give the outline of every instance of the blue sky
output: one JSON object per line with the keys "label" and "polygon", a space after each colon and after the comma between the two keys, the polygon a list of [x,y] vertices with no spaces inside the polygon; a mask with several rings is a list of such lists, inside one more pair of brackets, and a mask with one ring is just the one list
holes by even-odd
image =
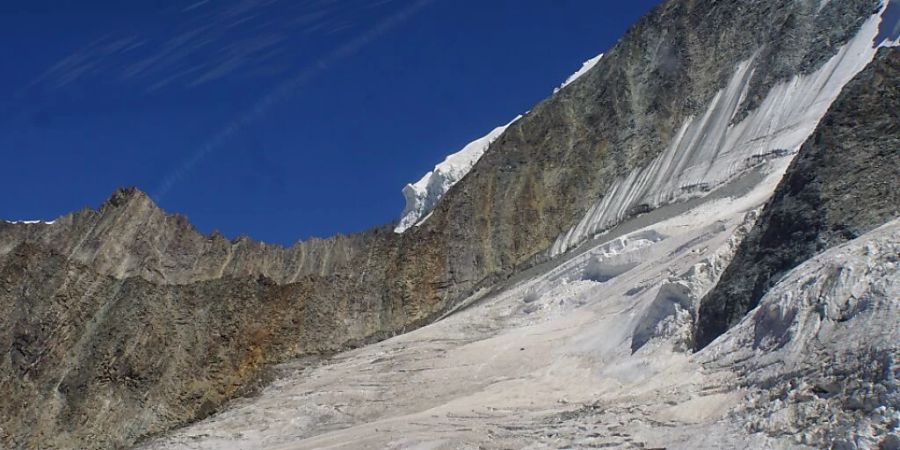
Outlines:
{"label": "blue sky", "polygon": [[233,0],[186,1],[11,0],[0,2],[0,155],[0,219],[49,219],[85,206],[96,207],[118,186],[136,186],[154,196],[164,209],[186,215],[203,233],[218,229],[230,238],[245,234],[266,241],[287,244],[309,237],[358,231],[395,220],[403,208],[402,186],[419,178],[446,155],[532,107],[589,58],[611,47],[627,28],[659,1],[535,0]]}

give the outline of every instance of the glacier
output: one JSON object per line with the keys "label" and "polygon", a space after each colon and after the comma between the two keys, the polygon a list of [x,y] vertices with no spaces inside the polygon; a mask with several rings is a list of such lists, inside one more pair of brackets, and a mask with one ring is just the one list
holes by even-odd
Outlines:
{"label": "glacier", "polygon": [[[699,301],[716,283],[781,178],[782,159],[761,162],[764,176],[748,189],[734,196],[709,196],[685,211],[677,211],[631,231],[627,220],[610,233],[543,266],[531,276],[476,293],[439,321],[402,335],[320,361],[300,360],[278,366],[275,380],[254,397],[238,399],[218,414],[140,446],[147,449],[478,448],[635,448],[714,449],[726,442],[734,448],[812,448],[835,429],[830,420],[859,425],[860,440],[874,447],[882,438],[879,426],[900,416],[877,397],[877,385],[891,379],[845,386],[867,411],[865,420],[849,417],[822,389],[842,389],[838,375],[826,371],[869,363],[867,343],[878,342],[889,348],[897,339],[898,252],[900,248],[900,219],[812,259],[792,271],[741,324],[698,354],[686,351]],[[791,390],[769,388],[792,383],[799,387]],[[831,365],[817,364],[828,357]]]}
{"label": "glacier", "polygon": [[763,163],[766,176],[740,195],[713,198],[642,227],[592,242],[589,249],[558,258],[527,278],[476,293],[442,319],[417,330],[316,363],[304,360],[284,364],[277,369],[278,378],[255,397],[239,399],[220,413],[146,444],[143,448],[163,449],[448,448],[496,448],[663,447],[673,449],[718,448],[721,441],[767,448],[772,443],[764,433],[749,434],[724,417],[733,409],[754,411],[745,400],[746,390],[732,388],[733,373],[704,368],[710,351],[693,355],[683,349],[691,337],[692,317],[702,297],[714,285],[780,180],[778,160]]}
{"label": "glacier", "polygon": [[[771,196],[801,144],[808,139],[844,85],[873,59],[880,13],[872,16],[835,56],[815,72],[775,85],[760,105],[739,122],[734,121],[753,73],[752,57],[738,65],[728,85],[712,99],[703,115],[687,119],[669,146],[655,159],[618,180],[573,228],[562,234],[549,252],[552,257],[529,272],[476,292],[435,323],[322,361],[297,360],[277,367],[276,380],[254,397],[239,399],[217,414],[143,445],[153,449],[460,448],[654,448],[687,449],[742,448],[822,448],[821,442],[835,442],[835,448],[877,448],[900,429],[896,343],[900,337],[896,322],[900,312],[900,218],[809,260],[789,272],[736,327],[696,354],[688,351],[699,302],[716,283]],[[628,213],[641,205],[653,210],[639,218]],[[431,173],[416,184],[426,192]],[[427,213],[417,215],[409,226],[427,218]],[[846,380],[846,373],[869,377]],[[856,439],[839,447],[845,435]]]}

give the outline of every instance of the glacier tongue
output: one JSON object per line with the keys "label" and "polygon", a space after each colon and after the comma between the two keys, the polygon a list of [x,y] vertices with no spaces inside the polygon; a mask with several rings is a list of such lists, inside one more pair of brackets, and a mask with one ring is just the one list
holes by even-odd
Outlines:
{"label": "glacier tongue", "polygon": [[746,172],[768,157],[792,156],[812,133],[843,87],[872,60],[877,50],[873,44],[881,21],[881,12],[870,17],[853,39],[840,49],[838,53],[814,73],[797,77],[773,87],[761,105],[738,123],[732,123],[742,104],[753,73],[753,59],[747,60],[739,65],[727,86],[715,96],[702,116],[687,119],[665,151],[644,167],[636,168],[626,176],[617,180],[603,197],[588,210],[579,223],[558,238],[551,248],[550,256],[558,256],[585,240],[612,227],[637,211],[648,210],[670,203],[700,196]]}
{"label": "glacier tongue", "polygon": [[[900,248],[900,219],[811,260],[788,275],[740,325],[705,350],[693,355],[683,352],[698,301],[716,281],[781,177],[774,171],[741,196],[703,199],[697,206],[617,237],[598,241],[582,253],[571,252],[528,277],[473,296],[463,309],[415,331],[341,354],[315,365],[302,360],[279,367],[281,376],[255,397],[240,399],[218,414],[145,444],[145,449],[482,448],[822,448],[822,443],[854,431],[869,448],[883,438],[884,424],[899,419],[895,371],[898,309],[897,253]],[[846,371],[870,374],[871,378],[841,382]],[[843,424],[861,423],[864,429],[845,431]],[[856,421],[853,414],[865,414],[866,420]]]}
{"label": "glacier tongue", "polygon": [[486,135],[468,144],[461,150],[449,156],[414,184],[409,184],[402,190],[407,204],[401,215],[401,219],[394,231],[399,234],[427,219],[431,211],[447,191],[467,174],[488,148],[506,129],[510,125],[522,116],[519,115],[507,124],[496,128]]}

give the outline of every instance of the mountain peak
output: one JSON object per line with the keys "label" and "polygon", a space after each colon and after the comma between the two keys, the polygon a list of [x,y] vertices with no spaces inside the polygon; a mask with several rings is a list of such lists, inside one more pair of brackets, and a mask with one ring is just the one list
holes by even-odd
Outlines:
{"label": "mountain peak", "polygon": [[136,200],[146,200],[153,203],[149,196],[138,188],[133,186],[129,187],[118,187],[103,204],[102,209],[106,209],[106,207],[111,207],[116,208],[124,206]]}

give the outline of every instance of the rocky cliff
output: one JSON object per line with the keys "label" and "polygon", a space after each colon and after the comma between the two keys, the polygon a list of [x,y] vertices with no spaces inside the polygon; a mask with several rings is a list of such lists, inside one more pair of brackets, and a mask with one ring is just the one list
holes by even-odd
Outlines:
{"label": "rocky cliff", "polygon": [[184,216],[168,213],[158,208],[146,194],[134,188],[119,189],[96,210],[88,208],[62,217],[51,223],[20,224],[0,222],[0,254],[8,252],[20,244],[26,242],[50,249],[88,266],[99,273],[119,278],[139,277],[151,282],[163,284],[182,284],[231,276],[263,275],[281,284],[293,282],[306,275],[324,275],[346,270],[350,266],[362,266],[371,249],[380,247],[374,242],[382,238],[378,232],[311,240],[300,242],[289,248],[261,243],[245,237],[230,241],[217,233],[205,237],[192,227]]}
{"label": "rocky cliff", "polygon": [[702,348],[739,321],[756,306],[763,295],[789,271],[814,255],[859,236],[900,215],[900,50],[895,47],[882,49],[874,62],[849,84],[792,163],[778,189],[764,211],[757,225],[740,247],[735,258],[714,290],[702,301],[697,325],[696,346]]}
{"label": "rocky cliff", "polygon": [[[697,159],[728,162],[745,142],[722,134],[718,146],[710,143],[715,130],[752,129],[741,135],[760,143],[784,129],[794,130],[786,142],[803,142],[805,129],[770,109],[811,91],[803,124],[813,127],[843,83],[869,62],[872,24],[883,5],[878,0],[816,1],[794,0],[672,0],[661,5],[633,27],[591,70],[535,107],[494,141],[468,174],[448,191],[425,223],[397,236],[389,226],[358,234],[304,242],[289,248],[198,234],[183,217],[163,213],[144,194],[132,189],[121,190],[96,210],[85,209],[48,224],[0,224],[0,343],[11,350],[0,362],[0,378],[11,380],[0,388],[0,440],[11,448],[79,447],[100,448],[128,446],[140,438],[204,417],[263,375],[270,364],[294,357],[323,354],[412,329],[435,318],[468,294],[493,285],[554,255],[551,247],[604,199],[615,199],[622,211],[590,232],[600,232],[663,205],[707,194],[756,167],[743,163],[784,148],[754,145],[749,152],[737,152],[735,169],[695,184],[692,168]],[[591,237],[589,233],[569,233],[564,251]],[[658,171],[672,150],[680,159]],[[665,174],[685,175],[684,181],[671,185]],[[642,195],[629,194],[638,185]]]}

